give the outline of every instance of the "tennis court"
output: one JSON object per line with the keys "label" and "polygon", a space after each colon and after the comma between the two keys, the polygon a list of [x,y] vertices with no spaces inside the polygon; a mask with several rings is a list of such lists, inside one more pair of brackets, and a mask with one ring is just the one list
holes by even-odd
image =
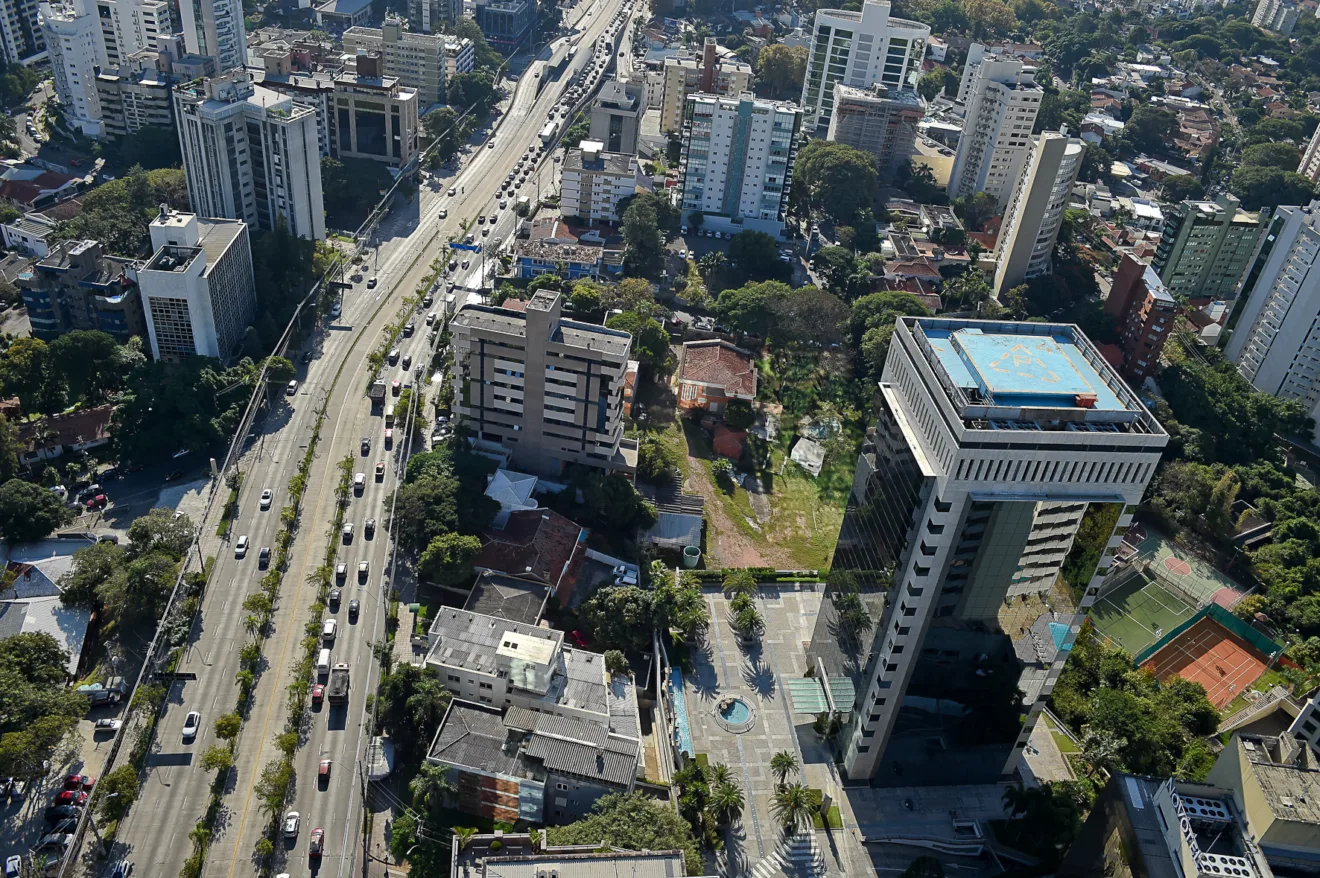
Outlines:
{"label": "tennis court", "polygon": [[1174,675],[1203,685],[1209,699],[1217,709],[1222,709],[1242,691],[1256,681],[1267,668],[1270,661],[1256,649],[1211,618],[1201,618],[1152,655],[1141,667],[1149,668],[1161,682]]}
{"label": "tennis court", "polygon": [[1229,610],[1247,590],[1205,561],[1179,546],[1159,531],[1144,524],[1138,524],[1128,529],[1122,541],[1142,560],[1147,562],[1154,577],[1170,584],[1176,589],[1186,592],[1199,606],[1214,601]]}
{"label": "tennis court", "polygon": [[1143,573],[1134,572],[1126,581],[1114,587],[1097,600],[1090,610],[1090,616],[1096,630],[1117,645],[1134,655],[1153,644],[1163,635],[1189,619],[1198,609],[1186,600]]}

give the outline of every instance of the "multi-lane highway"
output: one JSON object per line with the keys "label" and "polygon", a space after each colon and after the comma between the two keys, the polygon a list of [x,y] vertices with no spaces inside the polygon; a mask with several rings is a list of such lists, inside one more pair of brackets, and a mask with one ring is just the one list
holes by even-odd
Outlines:
{"label": "multi-lane highway", "polygon": [[[203,550],[217,561],[198,622],[179,669],[197,679],[173,684],[140,797],[118,832],[119,843],[140,874],[174,876],[194,849],[188,835],[207,807],[211,776],[197,765],[202,752],[216,742],[213,720],[235,708],[239,647],[245,642],[243,600],[258,589],[260,548],[274,545],[289,482],[305,452],[322,401],[327,411],[264,655],[264,667],[237,745],[237,765],[229,783],[206,862],[206,876],[248,876],[256,871],[253,849],[270,820],[253,788],[264,765],[277,757],[273,739],[286,728],[289,676],[298,659],[318,587],[307,579],[322,562],[331,543],[347,570],[338,611],[326,615],[338,621],[332,661],[349,663],[352,683],[348,705],[314,710],[295,759],[297,793],[285,808],[302,814],[301,833],[277,847],[278,872],[343,876],[361,866],[361,789],[357,766],[366,746],[366,694],[374,690],[378,672],[370,644],[383,639],[391,544],[384,523],[407,441],[396,428],[393,448],[385,448],[383,417],[372,411],[364,392],[371,374],[368,357],[398,314],[404,297],[416,291],[450,236],[461,236],[461,223],[495,212],[506,176],[535,144],[547,114],[566,90],[566,80],[591,61],[591,52],[580,51],[559,78],[536,90],[545,63],[535,61],[521,77],[496,128],[492,146],[475,148],[456,175],[422,187],[417,198],[381,222],[381,244],[366,262],[377,285],[358,284],[344,295],[342,315],[317,336],[311,362],[300,368],[298,393],[282,397],[254,429],[258,435],[238,462],[244,477],[236,520],[227,540],[216,538],[215,521],[203,522]],[[567,23],[580,29],[571,39],[585,50],[609,27],[617,27],[621,0],[594,0],[570,12]],[[344,520],[354,525],[351,542],[329,531],[335,515],[337,463],[349,454],[367,479],[362,493],[352,495]],[[402,355],[423,366],[422,389],[428,389],[430,354],[424,314],[441,308],[443,299],[415,313],[416,332],[397,343]],[[474,225],[479,241],[510,240],[515,228],[511,201],[487,237]],[[325,855],[317,862],[308,858],[308,838],[316,827],[325,829]],[[190,710],[202,713],[201,733],[185,743],[181,729]],[[380,375],[388,382],[413,378],[399,362]],[[547,187],[555,170],[544,156],[533,170]],[[478,258],[456,278],[465,285],[477,286]],[[317,767],[322,759],[333,760],[329,783],[318,784]],[[244,558],[236,557],[235,542],[245,534],[252,545]],[[269,509],[260,509],[260,495],[268,488],[275,494]],[[349,620],[349,600],[362,604],[357,620]],[[365,537],[367,519],[376,519],[374,539]],[[374,475],[377,462],[386,463],[382,477]],[[357,567],[364,561],[369,569],[360,580]],[[362,437],[369,438],[369,452],[361,453]]]}

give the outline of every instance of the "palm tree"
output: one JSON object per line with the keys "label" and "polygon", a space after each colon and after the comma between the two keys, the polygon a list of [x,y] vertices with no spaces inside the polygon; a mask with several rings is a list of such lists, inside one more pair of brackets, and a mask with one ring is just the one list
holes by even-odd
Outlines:
{"label": "palm tree", "polygon": [[755,595],[757,588],[757,582],[755,577],[749,570],[739,569],[728,574],[724,579],[722,585],[723,591],[726,597],[746,594],[749,598]]}
{"label": "palm tree", "polygon": [[454,827],[453,832],[458,841],[458,846],[460,851],[464,850],[474,836],[478,833],[477,829],[469,827]]}
{"label": "palm tree", "polygon": [[456,786],[448,779],[448,766],[423,762],[418,773],[409,783],[409,789],[413,797],[414,807],[418,810],[428,810],[442,795],[456,791]]}
{"label": "palm tree", "polygon": [[741,814],[744,806],[744,797],[741,788],[730,782],[717,784],[712,790],[708,806],[711,813],[719,824],[726,825]]}
{"label": "palm tree", "polygon": [[782,787],[776,793],[770,810],[786,829],[796,829],[805,827],[810,821],[814,803],[810,790],[800,782]]}
{"label": "palm tree", "polygon": [[1111,773],[1118,764],[1121,751],[1127,744],[1127,740],[1108,731],[1094,730],[1088,728],[1081,741],[1082,759],[1088,767],[1088,774],[1094,781],[1099,775]]}
{"label": "palm tree", "polygon": [[733,781],[733,776],[731,770],[727,764],[721,763],[717,763],[712,766],[708,766],[706,770],[706,779],[709,786],[713,787],[724,784],[731,784]]}
{"label": "palm tree", "polygon": [[788,776],[797,772],[799,767],[798,759],[791,751],[780,751],[773,756],[770,762],[771,769],[776,778],[777,787],[782,788],[785,784]]}

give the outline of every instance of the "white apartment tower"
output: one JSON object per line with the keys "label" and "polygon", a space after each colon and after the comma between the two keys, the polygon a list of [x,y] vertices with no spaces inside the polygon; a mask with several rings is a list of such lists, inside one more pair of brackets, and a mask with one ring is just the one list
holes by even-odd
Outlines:
{"label": "white apartment tower", "polygon": [[1309,140],[1298,168],[1298,172],[1313,182],[1320,182],[1320,127]]}
{"label": "white apartment tower", "polygon": [[202,214],[241,220],[260,229],[271,230],[282,219],[293,233],[303,238],[325,239],[325,226],[316,110],[296,104],[291,97],[253,84],[247,71],[239,70],[177,87],[173,98],[191,206]]}
{"label": "white apartment tower", "polygon": [[[901,317],[897,323],[878,390],[878,417],[864,442],[807,658],[831,712],[844,724],[832,743],[848,779],[885,787],[993,783],[1013,772],[1109,567],[1113,552],[1160,460],[1168,435],[1076,325]],[[1076,593],[1058,583],[1061,569],[1086,512],[1095,503],[1122,507],[1097,567]]]}
{"label": "white apartment tower", "polygon": [[24,63],[45,51],[45,43],[40,21],[39,0],[0,0],[0,60],[7,64]]}
{"label": "white apartment tower", "polygon": [[176,360],[195,355],[227,359],[239,348],[246,329],[255,317],[257,307],[248,228],[243,221],[205,218],[166,209],[149,225],[154,254],[145,267],[139,269],[138,277],[153,357],[158,360]]}
{"label": "white apartment tower", "polygon": [[179,3],[186,49],[189,53],[215,58],[218,70],[222,73],[245,66],[247,47],[242,5],[241,0],[183,0]]}
{"label": "white apartment tower", "polygon": [[914,88],[931,31],[928,25],[891,16],[891,4],[886,0],[868,0],[860,12],[821,8],[815,14],[813,34],[801,101],[806,131],[823,137],[830,125],[834,99],[834,83],[841,82],[850,87],[865,89],[879,82],[893,91]]}
{"label": "white apartment tower", "polygon": [[1271,223],[1272,249],[1260,256],[1257,266],[1259,272],[1245,304],[1225,352],[1240,372],[1257,390],[1284,399],[1300,400],[1320,424],[1320,201],[1314,201],[1307,207],[1279,207]]}
{"label": "white apartment tower", "polygon": [[997,59],[988,57],[981,60],[967,89],[967,100],[963,130],[949,178],[948,191],[950,198],[964,197],[983,190],[997,198],[1001,210],[1005,207],[1021,172],[1044,91],[1034,83],[1035,67],[1027,66],[1018,58]]}
{"label": "white apartment tower", "polygon": [[577,148],[567,148],[561,167],[560,187],[561,195],[561,215],[576,216],[594,222],[618,223],[621,219],[617,208],[624,199],[635,195],[644,189],[639,159],[633,154],[606,151],[600,141],[582,141]]}
{"label": "white apartment tower", "polygon": [[1291,35],[1301,14],[1298,5],[1288,0],[1258,0],[1251,19],[1252,24],[1263,29],[1275,32],[1285,37]]}
{"label": "white apartment tower", "polygon": [[127,61],[129,57],[141,51],[159,51],[172,34],[170,4],[165,0],[96,0],[107,67],[113,68]]}
{"label": "white apartment tower", "polygon": [[42,29],[50,59],[56,90],[68,120],[77,125],[85,135],[94,136],[100,134],[100,111],[96,88],[97,69],[105,63],[98,18],[83,0],[75,0],[70,3],[42,3],[40,9]]}
{"label": "white apartment tower", "polygon": [[995,254],[996,269],[993,290],[996,297],[1026,279],[1050,272],[1053,251],[1072,189],[1080,169],[1085,150],[1085,142],[1062,133],[1044,132],[1034,139],[1005,215]]}
{"label": "white apartment tower", "polygon": [[680,207],[685,217],[693,213],[724,217],[746,230],[762,231],[778,236],[782,230],[800,132],[802,112],[795,104],[760,100],[747,93],[733,99],[700,93],[688,96],[682,131]]}

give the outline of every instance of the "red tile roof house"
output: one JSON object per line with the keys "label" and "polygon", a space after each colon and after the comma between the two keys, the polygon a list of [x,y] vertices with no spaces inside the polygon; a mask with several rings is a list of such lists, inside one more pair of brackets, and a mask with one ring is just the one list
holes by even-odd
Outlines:
{"label": "red tile roof house", "polygon": [[495,571],[518,577],[534,579],[547,585],[562,606],[568,606],[585,556],[588,531],[564,516],[548,509],[513,511],[504,529],[489,529],[483,533],[484,546],[473,562],[474,569]]}
{"label": "red tile roof house", "polygon": [[684,342],[677,374],[678,389],[678,406],[680,410],[704,409],[714,414],[722,413],[731,399],[755,400],[758,376],[752,353],[718,339]]}

